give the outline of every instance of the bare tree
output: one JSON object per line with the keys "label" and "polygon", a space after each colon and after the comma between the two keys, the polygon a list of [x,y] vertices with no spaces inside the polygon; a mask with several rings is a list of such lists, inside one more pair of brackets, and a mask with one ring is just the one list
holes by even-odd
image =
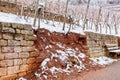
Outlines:
{"label": "bare tree", "polygon": [[87,19],[89,9],[90,3],[91,0],[88,0],[88,2],[86,12],[83,25],[83,29],[84,31],[86,26],[84,25],[86,25],[88,20]]}
{"label": "bare tree", "polygon": [[66,4],[65,13],[63,26],[63,30],[65,30],[66,18],[67,14],[68,4],[69,0],[67,0]]}
{"label": "bare tree", "polygon": [[102,7],[100,5],[98,16],[96,26],[96,31],[98,31],[99,24],[101,15],[101,11]]}
{"label": "bare tree", "polygon": [[33,25],[34,27],[36,25],[36,21],[38,13],[38,10],[39,0],[37,0],[35,8],[35,12]]}

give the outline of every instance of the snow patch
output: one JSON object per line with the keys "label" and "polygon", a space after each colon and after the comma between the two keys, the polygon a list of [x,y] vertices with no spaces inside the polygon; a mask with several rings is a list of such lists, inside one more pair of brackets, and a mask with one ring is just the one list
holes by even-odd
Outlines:
{"label": "snow patch", "polygon": [[45,58],[41,64],[42,70],[45,70],[49,68],[46,66],[47,62],[51,61],[50,60],[50,58],[46,58],[46,60]]}
{"label": "snow patch", "polygon": [[[83,32],[91,32],[105,34],[111,35],[120,36],[120,31],[119,33],[120,27],[119,25],[117,29],[118,33],[117,35],[114,29],[113,31],[112,29],[111,34],[109,30],[108,30],[106,34],[106,27],[102,28],[102,31],[100,31],[100,28],[97,32],[96,29],[96,28],[95,24],[89,21],[88,20],[88,24],[93,24],[92,29],[91,28],[89,25],[85,30],[83,30],[83,26],[82,28],[81,25],[83,25],[83,20],[80,20],[79,23],[80,26],[79,26],[77,25],[73,26],[75,27],[73,28],[69,31],[75,33],[85,35],[85,33]],[[33,25],[34,18],[30,17],[29,18],[27,22],[24,18],[24,17],[21,18],[16,15],[13,14],[0,12],[0,22],[7,22],[11,23],[26,24]],[[70,26],[68,25],[70,24],[66,24],[65,30],[63,30],[63,23],[62,22],[58,22],[54,21],[54,25],[53,26],[53,21],[47,20],[48,21],[47,25],[44,21],[45,20],[41,20],[41,24],[40,22],[41,28],[43,28],[49,30],[51,32],[57,32],[66,34],[68,31]],[[38,27],[37,26],[38,22],[38,18],[35,26],[31,26],[34,28],[32,29],[37,29]],[[101,27],[99,26],[98,26],[99,28]],[[103,23],[102,25],[104,25]]]}
{"label": "snow patch", "polygon": [[113,62],[118,60],[113,59],[103,56],[102,57],[96,58],[90,58],[91,60],[97,64],[102,65],[107,65],[113,63]]}
{"label": "snow patch", "polygon": [[86,55],[83,53],[81,53],[77,56],[81,58],[86,58]]}
{"label": "snow patch", "polygon": [[66,73],[70,73],[72,72],[66,69],[57,68],[54,66],[50,68],[50,70],[53,75],[59,72],[61,73],[66,72]]}

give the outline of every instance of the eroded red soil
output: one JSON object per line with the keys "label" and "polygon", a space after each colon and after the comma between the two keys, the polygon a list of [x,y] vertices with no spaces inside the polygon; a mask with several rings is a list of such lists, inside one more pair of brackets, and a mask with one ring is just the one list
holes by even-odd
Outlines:
{"label": "eroded red soil", "polygon": [[[69,48],[69,49],[74,50],[76,56],[80,55],[79,54],[79,53],[83,53],[87,56],[83,59],[84,58],[79,58],[80,61],[85,65],[85,69],[81,69],[81,71],[79,72],[77,71],[79,70],[73,67],[69,67],[71,68],[69,69],[74,71],[70,73],[60,73],[60,72],[53,74],[48,70],[45,70],[44,74],[41,66],[37,69],[36,73],[42,75],[41,77],[34,76],[30,77],[29,76],[29,80],[31,78],[34,80],[76,80],[76,77],[81,76],[86,72],[89,72],[91,70],[95,70],[99,69],[99,66],[98,65],[94,65],[92,61],[89,59],[89,55],[87,53],[87,48],[86,37],[82,35],[73,33],[70,33],[66,35],[62,33],[60,33],[52,32],[52,33],[47,30],[43,29],[39,29],[36,33],[37,37],[37,41],[35,41],[36,48],[39,50],[39,58],[38,56],[37,60],[39,63],[40,66],[42,62],[47,58],[51,58],[51,53],[58,55],[59,53],[55,50],[59,50],[64,51]],[[49,68],[54,66],[58,68],[65,69],[67,65],[65,62],[66,61],[62,61],[60,58],[56,57],[54,57],[46,64],[48,68]],[[80,64],[76,61],[75,61],[74,57],[68,56],[67,61],[68,59],[70,63],[71,62],[74,67],[74,65],[78,65]],[[43,75],[47,75],[47,79],[45,79],[45,77]]]}

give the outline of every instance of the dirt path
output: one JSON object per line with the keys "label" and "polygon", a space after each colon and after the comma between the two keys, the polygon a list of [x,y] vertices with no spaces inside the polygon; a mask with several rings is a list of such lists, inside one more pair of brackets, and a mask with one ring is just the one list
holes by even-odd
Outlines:
{"label": "dirt path", "polygon": [[116,62],[110,66],[103,69],[97,71],[93,71],[88,73],[84,76],[83,75],[82,79],[81,78],[79,79],[79,78],[75,80],[78,80],[120,80],[120,61],[119,61],[117,62]]}

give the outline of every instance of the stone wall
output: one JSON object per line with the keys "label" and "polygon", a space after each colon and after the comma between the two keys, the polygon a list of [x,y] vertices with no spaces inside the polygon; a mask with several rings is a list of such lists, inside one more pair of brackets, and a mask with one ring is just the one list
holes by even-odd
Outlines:
{"label": "stone wall", "polygon": [[33,72],[37,67],[38,66],[36,62],[36,58],[38,55],[36,49],[35,51],[34,40],[36,39],[34,35],[33,31],[30,25],[26,25],[10,23],[1,23],[0,21],[0,80],[14,80],[14,79],[19,77],[24,76],[29,73],[29,74]]}
{"label": "stone wall", "polygon": [[97,57],[105,55],[104,48],[102,47],[106,44],[117,44],[118,46],[118,37],[110,35],[100,34],[90,32],[86,32],[87,38],[87,43],[89,50],[88,48],[88,53],[89,53],[91,57]]}

